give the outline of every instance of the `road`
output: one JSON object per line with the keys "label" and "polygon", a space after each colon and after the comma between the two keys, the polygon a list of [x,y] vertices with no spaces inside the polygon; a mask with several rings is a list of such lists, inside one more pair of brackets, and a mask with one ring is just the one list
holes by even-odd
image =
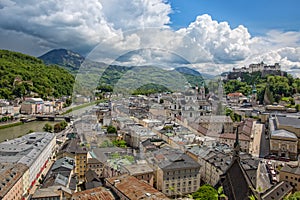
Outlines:
{"label": "road", "polygon": [[253,134],[253,140],[251,144],[251,148],[250,150],[251,154],[255,157],[264,157],[269,154],[269,139],[266,138],[265,132],[265,128],[264,124],[261,124],[254,122],[252,134]]}

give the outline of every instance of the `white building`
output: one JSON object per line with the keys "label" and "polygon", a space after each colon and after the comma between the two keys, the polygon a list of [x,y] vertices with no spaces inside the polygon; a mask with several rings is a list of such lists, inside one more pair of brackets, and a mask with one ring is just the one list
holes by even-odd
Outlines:
{"label": "white building", "polygon": [[22,137],[0,143],[0,158],[1,162],[12,163],[22,163],[29,167],[29,176],[27,176],[29,180],[25,181],[23,182],[29,184],[24,186],[24,190],[26,190],[35,183],[38,179],[41,173],[44,169],[49,159],[52,155],[56,142],[56,137],[54,133],[42,132],[36,132],[29,134]]}

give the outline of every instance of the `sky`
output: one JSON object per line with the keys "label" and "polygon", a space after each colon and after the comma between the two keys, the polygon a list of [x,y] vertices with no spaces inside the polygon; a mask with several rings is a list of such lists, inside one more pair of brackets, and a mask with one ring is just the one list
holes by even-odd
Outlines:
{"label": "sky", "polygon": [[39,56],[52,49],[63,48],[77,52],[87,57],[102,62],[126,65],[136,65],[159,64],[171,67],[184,66],[192,67],[200,72],[212,74],[218,74],[225,71],[229,71],[234,67],[243,67],[251,63],[264,62],[268,64],[280,63],[283,69],[298,76],[300,69],[300,15],[298,11],[300,4],[299,0],[253,0],[249,1],[237,0],[147,0],[43,0],[0,0],[0,48],[21,52],[35,56]]}

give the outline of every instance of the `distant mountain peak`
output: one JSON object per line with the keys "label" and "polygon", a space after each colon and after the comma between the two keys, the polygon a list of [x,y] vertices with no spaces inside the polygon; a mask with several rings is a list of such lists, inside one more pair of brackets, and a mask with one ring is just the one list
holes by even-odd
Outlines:
{"label": "distant mountain peak", "polygon": [[54,49],[50,51],[39,57],[39,59],[43,60],[45,64],[55,64],[63,67],[69,71],[72,72],[76,72],[80,67],[83,62],[84,62],[85,58],[81,55],[78,53],[74,52],[70,50],[64,49]]}

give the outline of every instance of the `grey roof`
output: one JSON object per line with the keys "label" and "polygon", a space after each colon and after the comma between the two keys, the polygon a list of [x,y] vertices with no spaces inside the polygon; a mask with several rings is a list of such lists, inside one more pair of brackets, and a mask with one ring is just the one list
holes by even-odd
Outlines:
{"label": "grey roof", "polygon": [[126,153],[127,151],[127,150],[122,148],[116,147],[109,147],[105,148],[96,148],[91,151],[93,152],[90,152],[90,155],[94,158],[98,159],[99,161],[103,163],[106,162],[109,158],[108,159],[107,154],[113,153],[117,153],[117,152],[121,153],[122,152]]}
{"label": "grey roof", "polygon": [[271,188],[262,195],[261,199],[264,200],[278,200],[282,199],[289,193],[293,190],[293,188],[288,182],[282,181]]}
{"label": "grey roof", "polygon": [[55,134],[46,132],[34,132],[21,137],[22,138],[18,138],[0,143],[0,160],[3,162],[9,162],[16,163],[14,162],[22,163],[28,166],[30,166],[34,161],[46,147],[55,137]]}
{"label": "grey roof", "polygon": [[97,173],[90,169],[85,173],[85,175],[86,181],[89,182],[96,181],[100,182],[100,178],[99,180]]}
{"label": "grey roof", "polygon": [[57,160],[56,161],[53,165],[51,169],[52,170],[58,169],[58,168],[62,167],[67,169],[72,170],[74,167],[75,162],[73,158],[67,157],[62,158]]}
{"label": "grey roof", "polygon": [[134,165],[129,165],[123,166],[125,170],[126,169],[129,173],[131,175],[136,175],[148,173],[153,173],[154,170],[147,164],[132,164]]}
{"label": "grey roof", "polygon": [[161,149],[154,152],[154,154],[156,157],[160,157],[163,159],[160,161],[158,161],[158,166],[163,170],[174,170],[183,169],[200,168],[200,164],[194,160],[189,156],[181,151],[176,149]]}
{"label": "grey roof", "polygon": [[285,167],[282,167],[281,171],[286,172],[293,174],[300,175],[300,167],[298,166],[290,166],[286,164],[286,165],[283,166]]}
{"label": "grey roof", "polygon": [[293,117],[280,116],[276,116],[276,117],[278,121],[279,125],[291,126],[293,127],[300,128],[300,119]]}
{"label": "grey roof", "polygon": [[281,129],[277,130],[275,130],[271,132],[271,138],[276,137],[281,137],[286,138],[297,139],[297,137],[294,133]]}
{"label": "grey roof", "polygon": [[60,174],[58,174],[55,179],[54,184],[54,185],[58,185],[56,184],[66,186],[68,185],[68,178]]}

